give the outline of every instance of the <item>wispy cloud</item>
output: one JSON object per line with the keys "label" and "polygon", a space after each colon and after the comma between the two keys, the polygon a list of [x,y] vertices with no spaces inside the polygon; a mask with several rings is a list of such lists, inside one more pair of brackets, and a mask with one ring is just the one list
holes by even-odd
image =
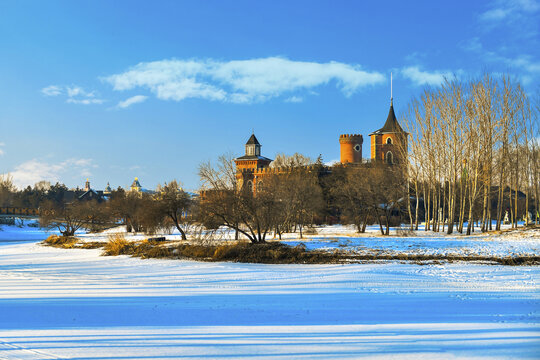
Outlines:
{"label": "wispy cloud", "polygon": [[3,149],[3,148],[5,145],[5,143],[1,142],[0,143],[0,156],[3,156],[5,153]]}
{"label": "wispy cloud", "polygon": [[450,78],[454,75],[449,71],[434,71],[430,72],[421,70],[418,66],[411,66],[402,69],[401,72],[402,75],[412,81],[414,85],[420,86],[424,85],[437,86],[441,85],[444,82],[445,78]]}
{"label": "wispy cloud", "polygon": [[21,164],[15,167],[13,171],[9,173],[13,177],[13,182],[17,187],[22,188],[30,185],[31,186],[42,180],[50,181],[52,183],[61,181],[61,177],[68,175],[68,174],[83,177],[87,177],[91,176],[91,169],[97,167],[93,163],[91,159],[70,159],[57,163],[48,163],[38,159],[32,159]]}
{"label": "wispy cloud", "polygon": [[89,99],[78,99],[68,98],[66,101],[67,103],[78,104],[88,105],[93,104],[101,104],[106,100],[101,99],[97,99],[93,98]]}
{"label": "wispy cloud", "polygon": [[508,51],[504,49],[499,49],[499,51],[491,51],[485,48],[478,37],[475,37],[466,42],[462,46],[463,49],[473,52],[482,57],[483,60],[491,62],[503,64],[505,67],[513,69],[520,78],[523,83],[530,82],[534,78],[540,75],[540,61],[536,60],[533,56],[526,54],[514,54],[508,55]]}
{"label": "wispy cloud", "polygon": [[493,22],[517,20],[523,16],[533,14],[540,10],[540,3],[535,0],[498,0],[493,2],[488,10],[480,14],[480,20],[486,22]]}
{"label": "wispy cloud", "polygon": [[295,61],[280,57],[269,57],[256,59],[228,61],[204,60],[181,60],[177,59],[140,63],[124,72],[103,78],[104,81],[112,85],[114,90],[120,91],[138,88],[148,88],[158,99],[180,101],[190,98],[196,98],[222,102],[245,103],[262,102],[292,92],[304,91],[308,93],[314,88],[332,83],[346,96],[350,96],[361,88],[383,82],[385,77],[380,73],[365,71],[359,65],[336,62],[321,63],[313,62]]}
{"label": "wispy cloud", "polygon": [[120,101],[117,105],[118,108],[127,108],[134,104],[143,102],[149,97],[142,95],[135,95],[137,96],[133,96],[123,101]]}
{"label": "wispy cloud", "polygon": [[41,89],[41,93],[46,96],[52,97],[61,96],[65,97],[67,103],[88,105],[93,104],[102,104],[105,100],[96,97],[96,91],[87,91],[79,86],[73,85],[69,86],[59,85],[51,85]]}
{"label": "wispy cloud", "polygon": [[285,102],[294,103],[299,103],[303,101],[304,100],[303,97],[296,96],[292,96],[286,99],[285,98]]}
{"label": "wispy cloud", "polygon": [[58,86],[54,85],[51,85],[41,89],[41,93],[46,96],[57,96],[61,94],[62,92],[62,88]]}

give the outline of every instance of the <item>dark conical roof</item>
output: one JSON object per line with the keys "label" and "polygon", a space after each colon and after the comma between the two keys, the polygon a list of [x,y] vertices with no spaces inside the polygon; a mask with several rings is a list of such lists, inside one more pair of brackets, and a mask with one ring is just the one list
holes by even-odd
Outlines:
{"label": "dark conical roof", "polygon": [[251,145],[255,144],[256,145],[260,145],[260,144],[254,134],[253,133],[246,144],[247,145]]}
{"label": "dark conical roof", "polygon": [[393,106],[393,101],[391,101],[391,103],[388,116],[386,121],[383,127],[380,129],[372,133],[373,134],[394,133],[404,133],[404,131],[399,124],[396,117]]}

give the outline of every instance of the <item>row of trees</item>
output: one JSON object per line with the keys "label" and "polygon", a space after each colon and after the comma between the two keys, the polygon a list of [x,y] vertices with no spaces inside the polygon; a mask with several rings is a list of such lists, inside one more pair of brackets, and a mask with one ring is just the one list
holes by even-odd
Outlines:
{"label": "row of trees", "polygon": [[63,184],[57,183],[53,185],[46,181],[41,181],[37,183],[32,187],[28,186],[22,190],[18,190],[13,183],[12,178],[8,175],[0,175],[0,207],[38,208],[42,202],[49,201],[60,203],[65,200],[65,195],[68,191],[68,188]]}
{"label": "row of trees", "polygon": [[[388,235],[390,226],[397,218],[401,221],[404,191],[403,167],[380,164],[364,164],[360,166],[336,166],[330,169],[322,165],[322,161],[311,162],[306,165],[306,158],[296,154],[291,157],[281,156],[279,171],[266,175],[263,179],[263,186],[258,186],[255,194],[249,187],[238,187],[233,158],[225,155],[219,158],[218,164],[204,163],[198,171],[205,188],[202,193],[200,205],[200,220],[209,228],[227,227],[234,230],[238,234],[242,234],[254,243],[265,241],[267,235],[271,232],[280,238],[283,233],[298,231],[301,239],[304,228],[315,223],[327,222],[331,218],[356,226],[359,232],[364,232],[367,225],[377,222],[380,226],[381,233]],[[301,164],[297,159],[303,159]]]}
{"label": "row of trees", "polygon": [[[450,234],[455,230],[462,232],[464,223],[468,223],[467,234],[471,233],[475,221],[480,223],[482,231],[492,230],[492,220],[496,220],[496,229],[500,229],[504,213],[508,210],[513,226],[517,226],[518,219],[524,216],[529,221],[529,212],[537,216],[540,197],[540,175],[538,101],[534,105],[521,85],[505,75],[496,78],[486,74],[482,78],[465,82],[457,79],[446,80],[439,89],[427,89],[420,98],[413,101],[404,117],[405,127],[410,134],[409,149],[400,149],[409,155],[408,184],[417,199],[423,199],[426,229],[445,230]],[[420,201],[416,201],[415,210],[410,212],[411,226],[418,230]],[[524,193],[525,205],[521,209],[519,198]]]}
{"label": "row of trees", "polygon": [[40,205],[40,222],[43,227],[56,228],[65,236],[72,236],[80,227],[95,231],[124,224],[129,232],[143,232],[150,234],[169,228],[174,227],[179,231],[183,239],[187,239],[186,234],[189,226],[196,220],[197,210],[197,203],[190,194],[182,190],[178,185],[177,181],[173,181],[157,188],[156,194],[152,194],[133,192],[127,192],[121,189],[113,191],[109,201],[103,201],[99,202],[95,200],[87,201],[57,202],[46,200]]}

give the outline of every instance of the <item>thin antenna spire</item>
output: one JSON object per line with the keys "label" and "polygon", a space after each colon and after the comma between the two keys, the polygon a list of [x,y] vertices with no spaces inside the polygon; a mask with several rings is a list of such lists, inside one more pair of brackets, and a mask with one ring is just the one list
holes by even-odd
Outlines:
{"label": "thin antenna spire", "polygon": [[391,106],[393,103],[393,86],[392,81],[393,83],[392,79],[393,81],[392,76],[392,71],[391,73]]}

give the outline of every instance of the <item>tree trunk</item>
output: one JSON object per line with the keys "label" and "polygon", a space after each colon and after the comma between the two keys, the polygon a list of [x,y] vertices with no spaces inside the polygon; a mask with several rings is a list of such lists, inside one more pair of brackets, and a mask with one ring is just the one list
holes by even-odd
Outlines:
{"label": "tree trunk", "polygon": [[419,222],[418,215],[419,217],[419,198],[418,185],[418,181],[415,181],[415,194],[416,200],[415,219],[415,230],[418,230]]}

